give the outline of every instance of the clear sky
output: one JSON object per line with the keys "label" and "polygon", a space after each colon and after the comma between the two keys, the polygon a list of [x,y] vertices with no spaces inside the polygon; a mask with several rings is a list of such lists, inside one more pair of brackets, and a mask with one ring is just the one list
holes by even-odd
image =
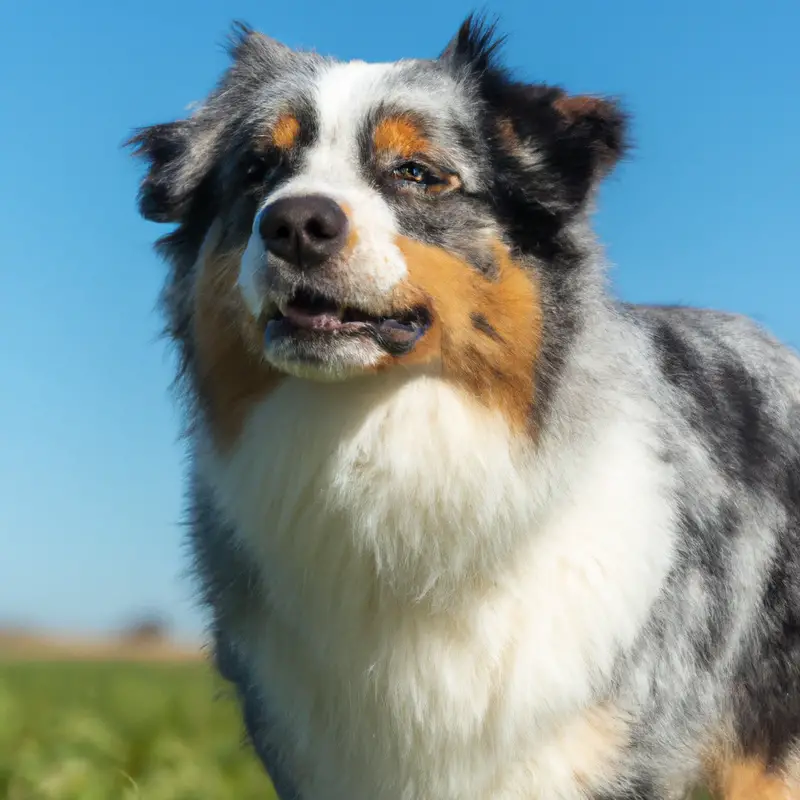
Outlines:
{"label": "clear sky", "polygon": [[[187,634],[200,630],[181,547],[181,458],[177,415],[166,390],[171,376],[170,352],[158,339],[159,319],[153,308],[164,268],[149,248],[160,229],[136,217],[135,196],[141,169],[118,147],[132,127],[172,119],[207,92],[226,62],[221,46],[231,18],[240,18],[293,46],[306,46],[344,58],[377,60],[436,55],[471,7],[456,0],[406,0],[399,6],[361,0],[270,3],[245,0],[138,0],[132,3],[26,0],[0,3],[0,521],[0,620],[92,631],[112,627],[137,610],[162,609]],[[715,306],[753,314],[786,341],[799,346],[800,126],[800,4],[795,0],[642,2],[638,0],[577,0],[558,3],[502,0],[487,10],[500,13],[509,38],[506,58],[528,78],[560,83],[574,91],[619,94],[632,114],[637,151],[606,185],[596,222],[613,260],[615,289],[627,299]]]}

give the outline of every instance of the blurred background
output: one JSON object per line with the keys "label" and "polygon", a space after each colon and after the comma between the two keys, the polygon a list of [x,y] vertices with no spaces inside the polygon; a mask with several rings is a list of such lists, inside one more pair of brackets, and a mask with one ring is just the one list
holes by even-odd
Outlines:
{"label": "blurred background", "polygon": [[[150,247],[162,230],[136,216],[135,197],[141,170],[119,147],[133,127],[174,119],[208,91],[227,62],[221,45],[233,18],[245,21],[294,47],[309,47],[347,59],[385,60],[436,56],[472,7],[461,0],[408,0],[400,6],[314,0],[275,4],[243,0],[144,0],[134,3],[9,0],[0,4],[0,548],[0,798],[161,798],[270,797],[265,781],[240,742],[238,721],[223,688],[202,663],[203,616],[195,603],[181,545],[182,455],[179,418],[168,391],[174,365],[153,306],[165,271]],[[604,186],[596,222],[612,263],[614,289],[627,300],[712,305],[751,314],[791,344],[800,345],[799,276],[795,244],[800,214],[799,4],[794,0],[760,2],[591,0],[541,4],[523,0],[499,0],[485,8],[509,35],[505,58],[524,78],[559,83],[571,91],[618,95],[632,114],[636,150]]]}

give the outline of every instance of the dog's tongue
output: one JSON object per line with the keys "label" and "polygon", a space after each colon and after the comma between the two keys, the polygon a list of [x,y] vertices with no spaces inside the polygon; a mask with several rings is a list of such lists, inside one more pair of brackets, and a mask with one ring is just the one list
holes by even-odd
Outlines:
{"label": "dog's tongue", "polygon": [[313,311],[301,308],[290,304],[284,311],[284,317],[298,327],[313,330],[335,330],[341,327],[342,323],[340,315],[336,312],[332,310]]}

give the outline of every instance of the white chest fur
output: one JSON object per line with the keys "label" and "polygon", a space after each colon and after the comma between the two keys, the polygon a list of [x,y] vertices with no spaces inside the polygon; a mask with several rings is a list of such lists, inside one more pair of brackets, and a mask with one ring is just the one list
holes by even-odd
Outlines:
{"label": "white chest fur", "polygon": [[307,800],[459,800],[476,796],[496,800],[581,797],[571,773],[576,749],[553,744],[580,709],[594,703],[620,649],[629,645],[643,622],[671,559],[670,521],[662,473],[646,447],[639,426],[629,420],[609,423],[583,458],[551,457],[554,446],[538,447],[511,432],[499,415],[488,414],[439,379],[423,377],[403,382],[390,378],[338,386],[289,380],[252,413],[237,448],[225,458],[199,455],[198,462],[247,551],[258,564],[269,601],[242,630],[240,643],[289,739]]}

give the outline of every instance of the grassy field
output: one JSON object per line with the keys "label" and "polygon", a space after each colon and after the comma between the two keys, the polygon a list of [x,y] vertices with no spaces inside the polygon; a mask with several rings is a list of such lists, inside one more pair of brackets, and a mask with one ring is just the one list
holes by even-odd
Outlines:
{"label": "grassy field", "polygon": [[[240,724],[227,687],[202,662],[154,663],[118,663],[106,661],[21,661],[0,662],[0,799],[5,800],[174,800],[276,800],[270,785],[249,750],[241,744]],[[703,794],[694,800],[708,800]]]}
{"label": "grassy field", "polygon": [[212,676],[208,667],[199,662],[148,664],[96,662],[0,662],[0,797],[4,800],[193,800],[274,800],[275,795],[259,766],[242,742],[240,724],[226,687]]}

